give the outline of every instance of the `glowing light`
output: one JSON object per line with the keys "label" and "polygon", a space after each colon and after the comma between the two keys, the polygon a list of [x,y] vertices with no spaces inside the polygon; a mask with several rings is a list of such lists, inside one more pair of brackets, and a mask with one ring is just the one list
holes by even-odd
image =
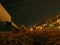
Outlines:
{"label": "glowing light", "polygon": [[33,28],[30,28],[30,31],[33,31]]}
{"label": "glowing light", "polygon": [[57,27],[60,28],[60,26]]}
{"label": "glowing light", "polygon": [[59,19],[55,22],[59,22],[60,24],[60,19]]}
{"label": "glowing light", "polygon": [[48,24],[44,24],[41,26],[46,26]]}
{"label": "glowing light", "polygon": [[43,27],[41,26],[37,26],[36,29],[38,29],[42,30]]}
{"label": "glowing light", "polygon": [[51,24],[49,24],[49,27],[53,27],[53,25]]}

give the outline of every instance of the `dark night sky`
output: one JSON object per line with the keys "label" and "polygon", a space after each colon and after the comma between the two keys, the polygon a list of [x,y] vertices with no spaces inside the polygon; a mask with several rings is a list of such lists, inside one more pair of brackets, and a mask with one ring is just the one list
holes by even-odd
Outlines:
{"label": "dark night sky", "polygon": [[46,19],[51,16],[55,14],[55,13],[59,13],[60,11],[60,0],[3,0],[2,3],[7,10],[11,15],[12,16],[12,20],[17,24],[23,24],[27,26],[32,25],[38,23],[42,20]]}

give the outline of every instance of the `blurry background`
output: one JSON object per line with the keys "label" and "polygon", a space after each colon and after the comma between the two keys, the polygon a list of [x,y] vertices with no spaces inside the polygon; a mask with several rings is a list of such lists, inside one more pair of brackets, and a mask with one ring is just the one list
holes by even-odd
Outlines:
{"label": "blurry background", "polygon": [[12,19],[17,25],[22,24],[26,25],[27,27],[32,25],[40,23],[43,19],[44,20],[53,15],[56,13],[59,13],[60,11],[60,0],[1,0],[2,5],[3,5],[8,12],[9,12],[12,17]]}

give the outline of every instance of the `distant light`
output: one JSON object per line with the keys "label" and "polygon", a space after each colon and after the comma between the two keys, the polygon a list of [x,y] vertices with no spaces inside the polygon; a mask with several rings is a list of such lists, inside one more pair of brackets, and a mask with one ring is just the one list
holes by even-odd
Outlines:
{"label": "distant light", "polygon": [[57,27],[60,28],[60,26]]}
{"label": "distant light", "polygon": [[30,28],[30,31],[33,31],[33,28]]}
{"label": "distant light", "polygon": [[46,26],[48,24],[44,24],[41,26]]}
{"label": "distant light", "polygon": [[53,24],[49,24],[49,27],[53,27]]}
{"label": "distant light", "polygon": [[60,24],[60,19],[59,19],[55,22],[59,22]]}
{"label": "distant light", "polygon": [[37,26],[36,29],[42,30],[43,27],[41,26]]}

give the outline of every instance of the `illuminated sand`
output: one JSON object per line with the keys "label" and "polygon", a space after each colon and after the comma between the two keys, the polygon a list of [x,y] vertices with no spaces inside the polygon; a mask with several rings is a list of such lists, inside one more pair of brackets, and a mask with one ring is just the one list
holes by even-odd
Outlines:
{"label": "illuminated sand", "polygon": [[0,44],[3,45],[60,45],[60,29],[56,28],[45,28],[42,30],[36,31],[38,30],[30,31],[28,30],[30,29],[23,26],[22,26],[20,27],[22,31],[17,30],[19,31],[15,30],[17,29],[12,29],[11,31],[7,32],[8,31],[4,32],[0,32]]}

